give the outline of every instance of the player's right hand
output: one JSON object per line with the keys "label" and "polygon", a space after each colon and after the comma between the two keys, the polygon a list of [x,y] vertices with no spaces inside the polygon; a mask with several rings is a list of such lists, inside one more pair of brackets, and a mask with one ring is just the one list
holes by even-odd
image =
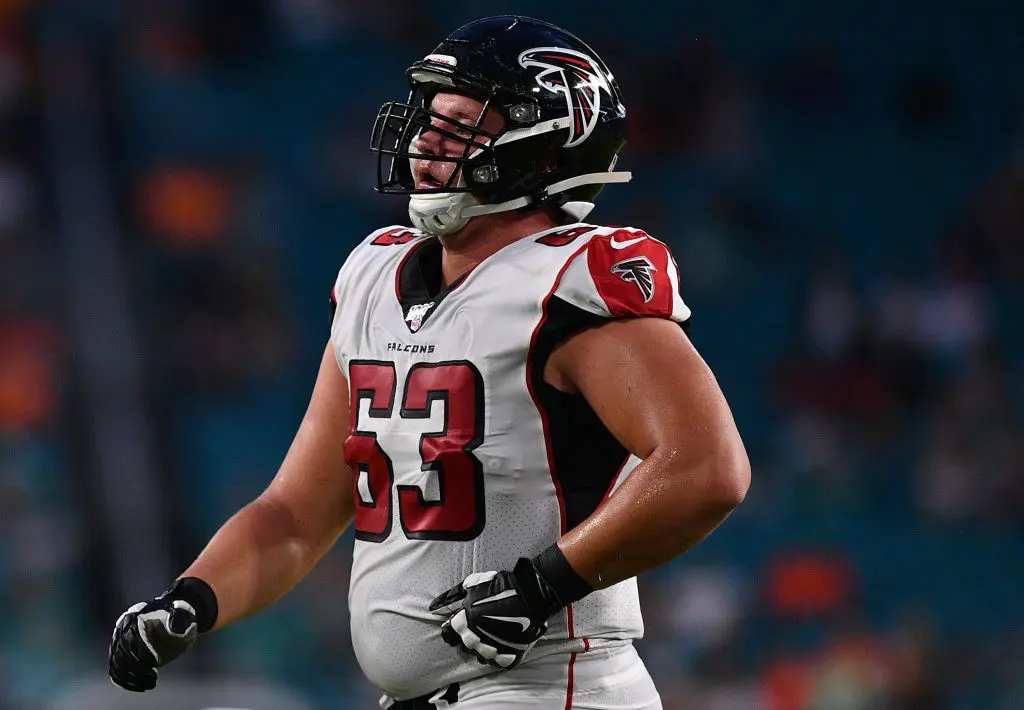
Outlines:
{"label": "player's right hand", "polygon": [[154,688],[157,680],[157,668],[167,664],[192,647],[198,636],[198,625],[196,611],[193,606],[174,594],[176,585],[162,595],[148,602],[137,603],[121,614],[115,625],[109,650],[109,676],[115,684],[130,691],[143,692]]}
{"label": "player's right hand", "polygon": [[471,653],[481,662],[505,669],[518,664],[547,629],[546,621],[561,605],[557,595],[530,559],[521,558],[512,571],[475,573],[434,599],[428,607],[433,613],[448,617],[441,627],[442,639],[450,645],[462,648]]}

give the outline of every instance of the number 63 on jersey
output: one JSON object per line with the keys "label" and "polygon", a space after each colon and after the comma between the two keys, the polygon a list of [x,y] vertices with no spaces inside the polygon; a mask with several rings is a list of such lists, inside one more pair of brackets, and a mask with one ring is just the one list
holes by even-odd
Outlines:
{"label": "number 63 on jersey", "polygon": [[[351,432],[345,443],[346,458],[354,474],[356,511],[355,520],[356,539],[371,542],[384,542],[393,532],[393,507],[397,505],[402,534],[411,539],[468,541],[478,537],[486,523],[483,466],[473,452],[483,441],[484,421],[484,381],[478,369],[469,361],[423,362],[413,364],[406,375],[401,404],[395,405],[398,375],[394,361],[352,360],[349,368]],[[437,482],[437,496],[428,500],[421,485],[395,484],[394,451],[388,452],[380,441],[384,432],[400,433],[389,438],[396,441],[414,437],[419,430],[418,453],[420,472],[433,471]],[[440,409],[441,425],[432,429],[425,420],[436,419]]]}

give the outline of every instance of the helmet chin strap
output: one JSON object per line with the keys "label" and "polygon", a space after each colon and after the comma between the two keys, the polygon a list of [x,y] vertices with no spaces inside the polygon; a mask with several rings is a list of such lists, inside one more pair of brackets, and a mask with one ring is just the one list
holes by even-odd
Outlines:
{"label": "helmet chin strap", "polygon": [[443,236],[456,233],[464,227],[469,220],[469,216],[464,215],[464,209],[476,203],[471,193],[454,193],[414,194],[410,196],[408,212],[414,227],[433,236]]}
{"label": "helmet chin strap", "polygon": [[[525,196],[501,203],[491,204],[478,204],[472,194],[466,192],[411,195],[409,206],[410,219],[416,228],[435,236],[444,236],[456,233],[466,226],[472,217],[509,211],[529,206],[547,197],[587,184],[625,183],[631,180],[631,172],[602,172],[575,176],[548,186],[539,196]],[[568,202],[561,207],[577,221],[584,219],[594,207],[593,203],[583,202]]]}

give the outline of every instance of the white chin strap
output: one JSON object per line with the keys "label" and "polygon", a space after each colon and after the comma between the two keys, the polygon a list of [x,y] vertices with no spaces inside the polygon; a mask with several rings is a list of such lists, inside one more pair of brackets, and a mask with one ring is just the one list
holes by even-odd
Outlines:
{"label": "white chin strap", "polygon": [[[478,204],[473,196],[466,192],[453,193],[415,194],[410,197],[409,210],[410,219],[416,228],[436,236],[451,235],[462,229],[472,217],[508,211],[526,207],[540,199],[585,185],[594,184],[623,183],[631,181],[631,172],[602,172],[575,176],[548,186],[540,197],[522,197],[498,204]],[[595,206],[591,202],[568,202],[561,206],[576,221],[582,221]]]}

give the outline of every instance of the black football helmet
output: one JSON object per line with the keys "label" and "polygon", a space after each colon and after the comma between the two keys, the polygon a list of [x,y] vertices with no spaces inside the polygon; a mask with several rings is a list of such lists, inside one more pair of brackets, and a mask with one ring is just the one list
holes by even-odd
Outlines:
{"label": "black football helmet", "polygon": [[[584,41],[554,25],[527,17],[507,15],[481,19],[459,28],[405,73],[411,89],[407,102],[387,102],[380,110],[372,130],[371,149],[378,155],[378,193],[410,195],[410,215],[417,228],[436,234],[455,233],[473,216],[544,204],[560,205],[576,219],[583,219],[605,183],[629,181],[630,173],[613,171],[626,139],[626,113],[619,88],[604,62]],[[446,185],[429,189],[416,189],[410,161],[419,158],[414,145],[418,135],[432,129],[463,145],[461,156],[429,158],[457,165]],[[435,93],[454,90],[477,98],[485,104],[474,126],[461,125],[429,108]],[[496,134],[484,130],[482,126],[487,109],[498,111],[504,119],[504,127]]]}

